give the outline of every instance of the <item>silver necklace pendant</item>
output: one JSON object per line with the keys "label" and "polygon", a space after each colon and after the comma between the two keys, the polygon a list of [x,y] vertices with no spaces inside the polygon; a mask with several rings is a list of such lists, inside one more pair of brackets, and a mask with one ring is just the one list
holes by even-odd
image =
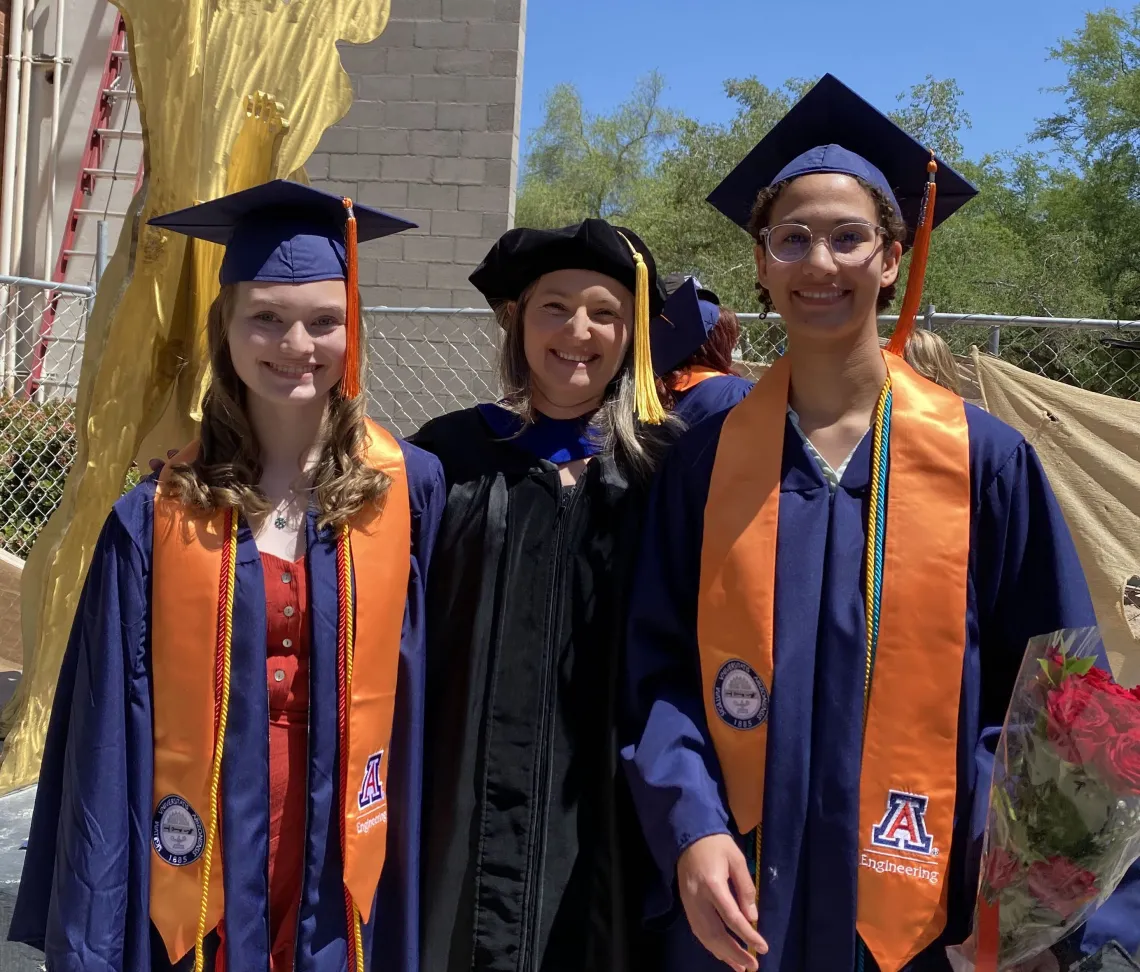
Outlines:
{"label": "silver necklace pendant", "polygon": [[287,519],[282,515],[278,514],[273,522],[276,529],[283,530],[287,527]]}

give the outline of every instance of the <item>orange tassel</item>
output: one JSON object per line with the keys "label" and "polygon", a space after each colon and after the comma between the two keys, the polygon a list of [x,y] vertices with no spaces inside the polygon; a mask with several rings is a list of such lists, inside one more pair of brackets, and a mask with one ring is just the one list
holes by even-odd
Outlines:
{"label": "orange tassel", "polygon": [[926,270],[930,248],[937,189],[935,179],[937,164],[932,153],[928,167],[928,180],[924,193],[918,226],[916,232],[909,277],[899,318],[895,329],[886,347],[888,351],[903,357],[910,336],[913,332],[922,295]]}
{"label": "orange tassel", "polygon": [[340,387],[342,397],[349,400],[357,398],[361,391],[361,357],[362,323],[360,307],[357,247],[357,224],[351,199],[345,197],[342,202],[347,212],[345,239],[347,272],[346,277],[347,303],[346,326],[346,347],[344,363],[344,373]]}

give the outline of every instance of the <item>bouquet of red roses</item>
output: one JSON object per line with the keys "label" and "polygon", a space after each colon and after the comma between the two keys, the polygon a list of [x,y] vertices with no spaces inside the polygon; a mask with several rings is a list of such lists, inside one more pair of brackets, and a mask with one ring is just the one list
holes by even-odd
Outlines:
{"label": "bouquet of red roses", "polygon": [[1039,955],[1074,931],[1112,893],[1140,853],[1140,689],[1124,690],[1107,672],[1093,666],[1101,640],[1097,628],[1061,631],[1029,642],[996,753],[973,933],[965,944],[947,949],[955,970],[1006,970]]}

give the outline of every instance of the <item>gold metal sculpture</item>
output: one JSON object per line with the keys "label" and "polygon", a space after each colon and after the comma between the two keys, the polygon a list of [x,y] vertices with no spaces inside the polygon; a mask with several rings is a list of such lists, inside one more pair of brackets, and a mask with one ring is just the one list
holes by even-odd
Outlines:
{"label": "gold metal sculpture", "polygon": [[8,729],[0,773],[0,793],[36,780],[55,686],[79,594],[100,529],[135,456],[161,455],[192,437],[205,373],[204,314],[216,291],[221,249],[146,226],[148,218],[278,177],[303,178],[303,167],[324,131],[345,115],[352,100],[350,81],[341,65],[335,42],[365,43],[376,39],[387,24],[390,0],[113,0],[125,16],[143,131],[145,180],[128,211],[117,249],[103,277],[88,325],[76,411],[78,449],[60,506],[39,537],[24,570],[21,596],[24,675],[17,694],[3,714],[3,726]]}

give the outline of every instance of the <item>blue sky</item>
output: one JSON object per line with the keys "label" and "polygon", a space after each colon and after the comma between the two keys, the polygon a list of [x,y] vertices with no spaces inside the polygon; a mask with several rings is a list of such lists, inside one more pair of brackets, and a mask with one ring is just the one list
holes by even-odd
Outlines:
{"label": "blue sky", "polygon": [[[968,156],[1024,146],[1036,119],[1060,108],[1064,97],[1041,90],[1065,83],[1064,65],[1047,59],[1048,49],[1083,25],[1085,13],[1114,5],[1096,0],[814,0],[528,0],[522,120],[523,148],[530,132],[541,123],[545,94],[560,81],[576,84],[589,111],[604,111],[623,101],[640,75],[657,68],[667,79],[666,103],[702,121],[725,121],[734,113],[721,85],[725,79],[755,74],[765,84],[777,85],[790,77],[809,77],[831,72],[883,110],[895,107],[897,95],[930,74],[957,79],[974,126],[961,137]],[[1133,0],[1119,0],[1116,9],[1129,10]]]}

